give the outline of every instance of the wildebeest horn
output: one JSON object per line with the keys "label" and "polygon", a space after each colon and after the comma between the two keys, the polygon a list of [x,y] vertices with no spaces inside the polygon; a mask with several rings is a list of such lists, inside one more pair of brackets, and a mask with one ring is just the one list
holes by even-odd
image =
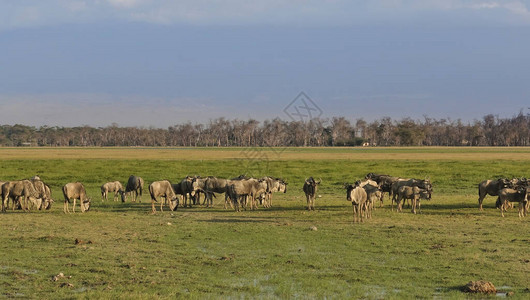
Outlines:
{"label": "wildebeest horn", "polygon": [[322,180],[320,177],[318,182],[315,183],[320,184]]}

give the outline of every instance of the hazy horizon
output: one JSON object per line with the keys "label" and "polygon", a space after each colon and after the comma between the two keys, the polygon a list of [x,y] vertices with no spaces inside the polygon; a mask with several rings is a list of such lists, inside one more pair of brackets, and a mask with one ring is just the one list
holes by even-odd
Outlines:
{"label": "hazy horizon", "polygon": [[83,126],[105,127],[110,125],[164,128],[188,122],[203,123],[215,118],[263,120],[277,118],[289,120],[283,110],[302,92],[306,93],[322,111],[322,118],[343,116],[350,120],[361,119],[371,121],[387,116],[397,120],[407,117],[417,120],[424,117],[460,119],[466,123],[490,114],[506,117],[528,112],[530,89],[530,39],[530,1],[481,1],[477,0],[419,1],[272,1],[257,3],[235,0],[219,2],[203,1],[112,0],[102,1],[0,1],[0,42],[4,55],[0,56],[0,124],[40,126]]}

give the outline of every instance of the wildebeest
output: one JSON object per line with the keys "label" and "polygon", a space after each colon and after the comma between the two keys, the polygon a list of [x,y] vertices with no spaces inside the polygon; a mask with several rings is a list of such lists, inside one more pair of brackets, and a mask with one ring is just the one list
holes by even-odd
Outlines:
{"label": "wildebeest", "polygon": [[[152,209],[152,213],[155,213],[156,211],[154,204],[156,202],[158,202],[157,197],[163,197],[168,202],[171,211],[176,211],[178,207],[179,203],[179,199],[174,191],[172,184],[167,180],[158,181],[152,182],[149,186],[149,190],[151,198]],[[163,211],[164,200],[161,199],[160,210]]]}
{"label": "wildebeest", "polygon": [[416,186],[422,189],[425,189],[429,195],[429,199],[431,198],[432,190],[432,185],[429,179],[421,180],[412,178],[412,179],[401,180],[395,181],[392,185],[392,210],[393,208],[393,204],[396,200],[398,196],[398,191],[400,187],[404,186],[408,186],[412,187]]}
{"label": "wildebeest", "polygon": [[360,181],[358,181],[352,185],[345,185],[346,193],[346,199],[352,203],[353,215],[353,222],[359,221],[362,222],[362,218],[363,214],[368,212],[367,202],[368,198],[365,188],[360,186]]}
{"label": "wildebeest", "polygon": [[519,206],[518,210],[519,218],[524,217],[526,214],[528,199],[528,192],[530,192],[530,188],[520,187],[516,189],[506,188],[501,189],[498,193],[498,200],[500,203],[501,216],[504,217],[504,212],[507,208],[508,202],[518,202]]}
{"label": "wildebeest", "polygon": [[383,195],[384,193],[388,193],[389,197],[389,201],[392,196],[392,184],[397,181],[402,180],[401,178],[388,175],[377,174],[373,173],[368,173],[365,177],[365,179],[370,179],[376,181],[380,189],[382,194],[380,200],[380,207],[384,206],[383,205]]}
{"label": "wildebeest", "polygon": [[362,182],[358,185],[360,186],[366,191],[367,197],[366,206],[367,204],[367,218],[371,218],[371,211],[373,210],[375,202],[381,199],[382,195],[382,193],[379,187],[370,183],[367,183],[363,185]]}
{"label": "wildebeest", "polygon": [[187,206],[188,195],[190,198],[190,202],[189,207],[191,207],[191,202],[195,195],[195,191],[193,189],[193,181],[194,177],[188,176],[187,176],[180,182],[181,188],[182,193],[183,191],[183,198],[184,198],[183,202],[183,207],[187,207],[188,205]]}
{"label": "wildebeest", "polygon": [[272,194],[276,192],[281,192],[286,193],[287,189],[287,184],[283,179],[270,177],[271,176],[266,176],[262,178],[267,184],[267,192],[264,194],[265,196],[263,205],[266,207],[271,207],[272,205]]}
{"label": "wildebeest", "polygon": [[224,207],[226,210],[228,202],[232,206],[231,202],[228,201],[229,197],[226,193],[227,187],[230,181],[230,180],[219,178],[213,176],[209,176],[205,178],[203,183],[203,187],[202,187],[205,192],[205,199],[207,206],[213,206],[213,197],[215,197],[215,192],[220,194],[225,193],[225,202]]}
{"label": "wildebeest", "polygon": [[38,209],[43,209],[48,210],[52,207],[51,206],[54,201],[52,198],[51,194],[51,190],[49,186],[41,180],[38,176],[34,176],[30,181],[31,181],[35,188],[38,194],[38,196],[37,197],[42,199],[42,203]]}
{"label": "wildebeest", "polygon": [[73,205],[72,212],[75,213],[76,200],[79,199],[80,203],[81,211],[84,212],[88,211],[90,208],[90,201],[91,199],[87,197],[86,190],[83,184],[79,182],[75,182],[71,183],[67,183],[62,187],[63,193],[65,199],[63,209],[64,213],[70,213],[68,205],[73,198]]}
{"label": "wildebeest", "polygon": [[114,193],[114,201],[118,201],[118,193],[121,197],[122,202],[125,202],[125,192],[122,185],[119,181],[115,181],[113,182],[108,182],[102,185],[100,189],[101,189],[102,201],[104,201],[108,200],[108,194],[110,193]]}
{"label": "wildebeest", "polygon": [[307,204],[307,210],[314,210],[314,204],[316,193],[318,189],[318,184],[319,186],[321,182],[321,178],[319,181],[315,181],[313,177],[306,178],[303,186],[303,190],[306,196]]}
{"label": "wildebeest", "polygon": [[255,198],[262,194],[266,192],[267,186],[265,181],[252,178],[248,179],[238,180],[230,180],[226,189],[227,194],[232,201],[234,205],[235,210],[238,211],[241,204],[246,209],[247,202],[250,202],[250,207],[252,210],[258,206],[255,203]]}
{"label": "wildebeest", "polygon": [[412,203],[412,211],[415,215],[416,213],[416,206],[418,201],[420,197],[420,188],[416,186],[402,186],[398,188],[397,197],[397,202],[396,200],[397,207],[397,211],[401,213],[403,204],[406,199],[410,199]]}
{"label": "wildebeest", "polygon": [[140,177],[134,175],[130,175],[130,176],[127,183],[125,191],[125,198],[122,198],[122,201],[126,201],[128,194],[134,192],[134,194],[131,201],[134,202],[138,199],[138,200],[141,204],[141,198],[144,184],[144,180]]}
{"label": "wildebeest", "polygon": [[510,185],[510,181],[504,178],[500,178],[496,180],[485,180],[478,184],[478,188],[479,198],[478,200],[479,204],[479,210],[483,210],[483,206],[482,205],[483,201],[486,196],[487,195],[494,196],[498,196],[499,191],[504,188],[508,188]]}
{"label": "wildebeest", "polygon": [[30,204],[38,209],[40,209],[42,205],[42,198],[39,198],[39,193],[35,188],[32,182],[28,180],[19,180],[15,181],[11,181],[5,182],[2,186],[2,211],[5,211],[9,199],[12,199],[13,205],[13,210],[19,202],[21,207],[24,211],[30,209]]}

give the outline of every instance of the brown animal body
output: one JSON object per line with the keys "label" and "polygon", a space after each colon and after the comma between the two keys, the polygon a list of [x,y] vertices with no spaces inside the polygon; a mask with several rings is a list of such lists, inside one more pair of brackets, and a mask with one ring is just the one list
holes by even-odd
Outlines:
{"label": "brown animal body", "polygon": [[429,199],[431,198],[432,190],[432,186],[430,182],[430,180],[426,179],[425,180],[413,179],[399,179],[399,180],[393,183],[392,186],[392,210],[393,208],[393,204],[396,200],[398,196],[398,192],[400,187],[404,186],[415,187],[415,186],[425,190],[429,193]]}
{"label": "brown animal body", "polygon": [[318,189],[318,185],[320,185],[321,181],[322,180],[316,181],[315,181],[313,177],[310,177],[305,180],[303,187],[303,190],[306,196],[307,206],[307,210],[314,210],[314,203],[316,195],[316,193]]}
{"label": "brown animal body", "polygon": [[38,176],[35,176],[30,180],[34,186],[36,191],[37,191],[38,195],[37,197],[42,199],[42,203],[38,209],[42,209],[49,210],[54,201],[52,198],[51,194],[51,190],[49,186],[41,180]]}
{"label": "brown animal body", "polygon": [[236,180],[230,180],[226,189],[226,193],[227,192],[234,205],[235,211],[240,211],[240,205],[246,209],[247,204],[249,201],[251,210],[257,208],[255,201],[256,197],[266,192],[267,186],[265,181],[251,178],[250,179]]}
{"label": "brown animal body", "polygon": [[478,187],[479,197],[478,201],[479,203],[479,210],[483,210],[483,205],[482,205],[484,198],[488,195],[492,196],[496,196],[500,195],[498,194],[501,189],[506,188],[510,186],[510,181],[506,179],[502,178],[495,180],[485,180],[480,183],[479,183]]}
{"label": "brown animal body", "polygon": [[40,209],[42,205],[42,198],[39,198],[39,194],[30,180],[19,180],[17,181],[11,181],[5,182],[2,186],[2,211],[5,211],[8,204],[8,200],[12,199],[14,210],[17,203],[20,203],[22,210],[29,210],[31,206]]}
{"label": "brown animal body", "polygon": [[203,188],[206,193],[205,200],[208,206],[213,206],[213,201],[212,197],[215,197],[215,193],[221,194],[225,192],[225,199],[224,208],[227,209],[227,204],[233,205],[229,200],[231,198],[226,193],[228,185],[231,181],[227,179],[218,178],[213,176],[210,176],[205,179]]}
{"label": "brown animal body", "polygon": [[402,186],[398,188],[397,197],[397,202],[396,200],[397,207],[397,211],[400,212],[402,211],[403,202],[407,199],[410,199],[412,202],[412,211],[415,215],[416,213],[416,206],[418,199],[419,201],[420,193],[420,188],[416,186]]}
{"label": "brown animal body", "polygon": [[122,185],[119,181],[116,181],[112,182],[108,182],[104,184],[100,187],[102,197],[102,201],[104,201],[108,200],[108,194],[110,193],[114,193],[114,201],[118,201],[118,195],[122,196],[121,197],[122,202],[125,202],[125,193],[124,189]]}
{"label": "brown animal body", "polygon": [[509,188],[502,188],[498,193],[498,197],[500,200],[500,204],[501,216],[504,217],[504,212],[507,207],[509,202],[518,202],[519,204],[518,212],[519,218],[523,217],[527,214],[528,192],[530,192],[530,188],[520,188],[516,190]]}
{"label": "brown animal body", "polygon": [[183,191],[183,198],[184,198],[183,202],[183,207],[187,207],[188,205],[187,200],[188,202],[188,196],[190,197],[190,201],[189,206],[190,208],[192,205],[192,201],[195,196],[195,192],[193,189],[193,181],[194,177],[188,176],[187,176],[180,182],[181,188],[182,193]]}
{"label": "brown animal body", "polygon": [[141,198],[143,191],[144,184],[144,180],[140,177],[134,175],[130,175],[130,176],[127,183],[125,191],[125,202],[127,197],[130,193],[134,192],[134,194],[131,201],[135,203],[137,199],[141,204]]}
{"label": "brown animal body", "polygon": [[281,192],[286,193],[287,189],[287,184],[283,179],[270,177],[271,176],[267,176],[262,178],[267,184],[267,192],[263,195],[265,195],[263,205],[266,207],[271,207],[272,205],[272,199],[273,193],[277,192]]}
{"label": "brown animal body", "polygon": [[383,207],[383,199],[384,193],[388,193],[389,199],[389,201],[392,196],[392,184],[397,181],[401,180],[405,180],[403,179],[398,177],[394,177],[389,175],[384,175],[372,173],[368,173],[365,177],[365,179],[370,179],[376,181],[380,189],[382,194],[380,200],[380,207]]}
{"label": "brown animal body", "polygon": [[68,183],[63,186],[64,204],[63,209],[64,213],[69,213],[69,201],[73,200],[72,212],[75,213],[76,200],[79,199],[80,203],[81,211],[84,212],[88,211],[90,208],[90,201],[91,199],[87,197],[86,190],[83,184],[79,182],[75,182],[71,183]]}
{"label": "brown animal body", "polygon": [[[175,192],[171,183],[167,180],[158,181],[152,182],[149,186],[149,190],[151,198],[152,209],[152,213],[156,213],[156,209],[154,205],[155,202],[158,202],[157,198],[160,197],[164,198],[169,203],[170,211],[176,211],[179,204],[179,200]],[[164,201],[161,200],[160,206],[160,210],[163,211],[163,207]]]}
{"label": "brown animal body", "polygon": [[379,187],[369,183],[367,184],[362,185],[362,181],[360,185],[366,191],[367,197],[366,206],[367,204],[367,218],[371,218],[372,212],[374,208],[374,204],[376,201],[380,201],[381,197],[382,197],[382,193]]}

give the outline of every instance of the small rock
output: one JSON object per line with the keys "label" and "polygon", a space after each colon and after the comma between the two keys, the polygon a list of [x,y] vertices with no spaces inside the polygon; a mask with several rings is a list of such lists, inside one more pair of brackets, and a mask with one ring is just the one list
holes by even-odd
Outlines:
{"label": "small rock", "polygon": [[463,291],[469,293],[474,293],[491,294],[495,294],[497,291],[495,287],[492,283],[487,281],[480,280],[478,281],[470,281],[465,287],[464,285]]}
{"label": "small rock", "polygon": [[170,226],[173,224],[171,222],[167,222],[167,225]]}
{"label": "small rock", "polygon": [[310,229],[309,230],[313,231],[317,231],[318,230],[316,226],[312,226],[308,228]]}

